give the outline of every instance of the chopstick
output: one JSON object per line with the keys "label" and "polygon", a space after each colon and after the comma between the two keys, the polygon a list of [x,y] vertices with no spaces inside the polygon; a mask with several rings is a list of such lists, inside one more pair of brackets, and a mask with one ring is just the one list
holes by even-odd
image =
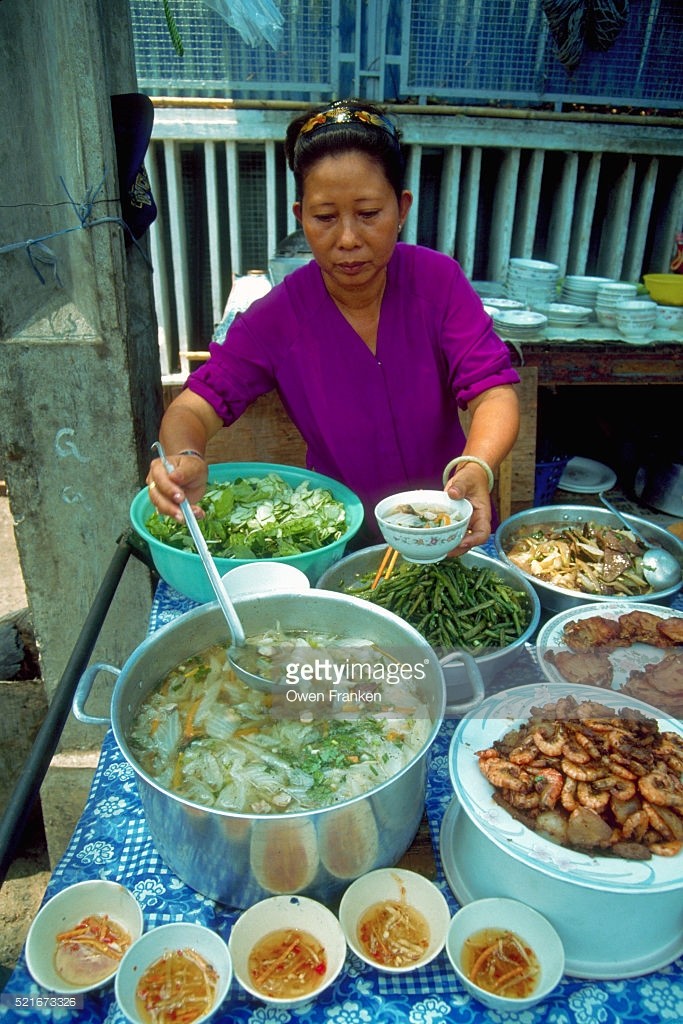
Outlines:
{"label": "chopstick", "polygon": [[384,572],[384,579],[388,580],[392,573],[398,557],[399,552],[390,546],[388,546],[370,588],[375,590]]}

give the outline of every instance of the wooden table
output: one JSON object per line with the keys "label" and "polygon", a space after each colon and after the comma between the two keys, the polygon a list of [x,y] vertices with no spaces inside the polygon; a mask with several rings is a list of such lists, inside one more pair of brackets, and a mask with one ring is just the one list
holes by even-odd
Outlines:
{"label": "wooden table", "polygon": [[672,385],[680,387],[683,398],[683,332],[655,330],[648,345],[634,345],[617,338],[607,328],[596,326],[548,331],[543,341],[524,343],[521,347],[508,341],[510,351],[521,378],[520,399],[522,417],[519,437],[511,454],[501,468],[499,486],[499,506],[502,518],[533,505],[539,419],[538,404],[540,389],[585,386],[615,386]]}

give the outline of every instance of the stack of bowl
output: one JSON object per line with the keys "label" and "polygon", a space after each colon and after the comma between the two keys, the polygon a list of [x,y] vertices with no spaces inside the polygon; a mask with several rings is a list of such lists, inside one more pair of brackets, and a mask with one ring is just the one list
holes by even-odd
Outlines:
{"label": "stack of bowl", "polygon": [[557,286],[559,274],[559,266],[553,263],[532,259],[510,258],[506,278],[506,293],[509,298],[520,300],[531,309],[544,308],[557,299]]}
{"label": "stack of bowl", "polygon": [[618,301],[615,307],[616,327],[621,337],[630,344],[646,344],[657,320],[657,304],[648,299],[623,299]]}
{"label": "stack of bowl", "polygon": [[634,300],[637,294],[637,285],[623,282],[606,282],[598,285],[595,303],[595,311],[598,322],[604,327],[616,327],[616,307],[618,302],[626,300]]}
{"label": "stack of bowl", "polygon": [[595,309],[598,287],[603,284],[613,282],[613,278],[579,275],[567,275],[564,280],[562,288],[560,301],[564,303],[584,305]]}

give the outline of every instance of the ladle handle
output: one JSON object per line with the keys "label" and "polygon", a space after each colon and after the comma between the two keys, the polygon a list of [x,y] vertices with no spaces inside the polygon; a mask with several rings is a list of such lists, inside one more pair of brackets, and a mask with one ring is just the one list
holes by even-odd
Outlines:
{"label": "ladle handle", "polygon": [[[235,645],[243,646],[245,642],[245,634],[233,604],[224,586],[221,578],[207,545],[189,501],[185,499],[179,504],[188,528],[202,561],[216,596],[232,632]],[[155,442],[152,446],[157,452],[167,472],[172,472],[174,467],[167,459],[160,442]]]}
{"label": "ladle handle", "polygon": [[615,515],[624,526],[647,548],[654,546],[636,529],[612,503],[605,495],[604,492],[600,492],[599,497],[604,506]]}

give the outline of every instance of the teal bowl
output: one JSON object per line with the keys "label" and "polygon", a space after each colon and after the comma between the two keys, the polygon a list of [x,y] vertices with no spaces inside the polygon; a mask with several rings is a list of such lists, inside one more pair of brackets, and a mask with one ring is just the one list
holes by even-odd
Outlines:
{"label": "teal bowl", "polygon": [[[343,502],[346,510],[347,529],[339,539],[321,548],[300,554],[273,559],[296,567],[303,571],[313,584],[330,567],[342,557],[348,544],[360,529],[364,515],[363,503],[349,488],[332,478],[301,468],[285,465],[255,462],[251,463],[222,463],[209,466],[209,483],[221,483],[240,477],[256,477],[276,473],[294,488],[306,480],[312,488],[327,488],[336,500]],[[145,524],[155,508],[145,486],[131,502],[130,518],[135,531],[147,543],[155,567],[161,578],[181,594],[201,604],[216,600],[213,590],[198,553],[173,548],[152,536]],[[233,568],[255,560],[217,557],[214,561],[221,576]]]}

